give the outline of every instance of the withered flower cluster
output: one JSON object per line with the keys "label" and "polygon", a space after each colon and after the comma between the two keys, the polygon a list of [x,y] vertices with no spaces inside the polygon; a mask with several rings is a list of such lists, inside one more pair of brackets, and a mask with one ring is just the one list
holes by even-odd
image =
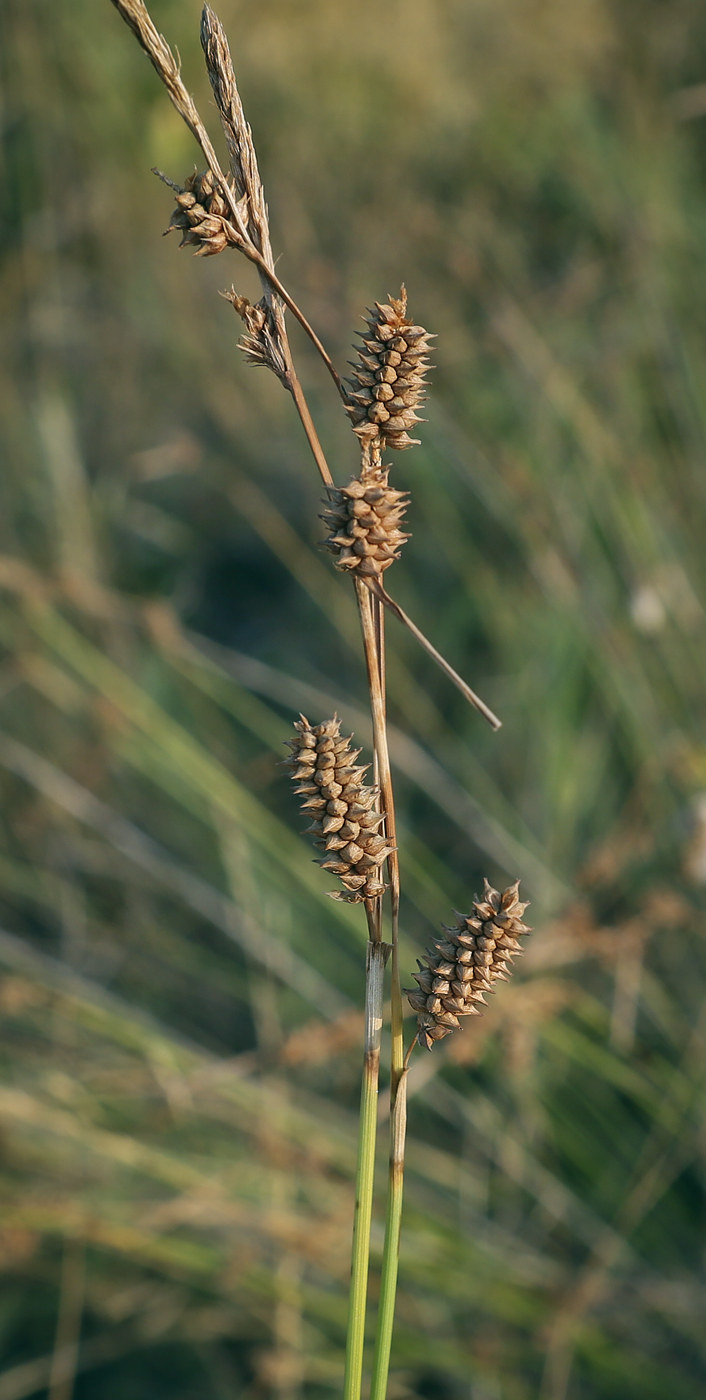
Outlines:
{"label": "withered flower cluster", "polygon": [[180,229],[182,235],[179,247],[193,246],[198,256],[211,256],[222,252],[230,241],[224,221],[228,219],[229,209],[217,186],[216,178],[209,170],[187,176],[184,187],[176,193],[176,207],[172,213],[170,224],[165,233]]}
{"label": "withered flower cluster", "polygon": [[316,844],[326,852],[320,866],[339,877],[345,889],[331,893],[331,897],[351,903],[359,903],[377,898],[386,889],[381,877],[381,866],[394,849],[379,832],[384,819],[378,808],[378,788],[362,785],[368,766],[357,766],[355,761],[362,750],[350,749],[351,737],[340,737],[340,722],[336,716],[314,727],[302,715],[294,727],[298,731],[292,740],[287,741],[293,752],[287,763],[296,786],[295,791],[304,797],[301,809],[314,820],[306,832],[315,836]]}
{"label": "withered flower cluster", "polygon": [[458,915],[458,924],[452,928],[444,927],[445,937],[435,940],[423,961],[418,961],[419,973],[413,974],[420,990],[405,989],[411,1006],[418,1014],[417,1042],[427,1049],[459,1027],[461,1017],[480,1014],[478,1004],[485,1004],[484,992],[493,990],[494,982],[506,980],[513,959],[521,953],[519,937],[531,931],[521,920],[527,905],[519,900],[519,880],[501,894],[485,881],[483,901],[474,900],[472,913],[468,916]]}
{"label": "withered flower cluster", "polygon": [[400,450],[416,445],[417,441],[408,436],[408,429],[421,420],[415,411],[424,398],[425,374],[429,366],[427,358],[431,336],[423,327],[415,325],[406,317],[407,295],[403,286],[398,300],[390,297],[389,304],[376,303],[367,318],[368,334],[363,336],[362,347],[358,348],[359,360],[353,365],[354,375],[347,381],[350,387],[348,411],[356,433],[363,440],[379,436],[384,446]]}

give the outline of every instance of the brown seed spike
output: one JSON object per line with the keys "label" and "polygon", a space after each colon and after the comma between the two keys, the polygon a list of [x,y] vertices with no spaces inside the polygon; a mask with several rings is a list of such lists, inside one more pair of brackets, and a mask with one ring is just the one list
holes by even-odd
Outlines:
{"label": "brown seed spike", "polygon": [[[425,384],[424,376],[428,365],[423,356],[429,347],[430,335],[423,327],[417,326],[406,316],[407,294],[403,285],[399,298],[389,297],[389,303],[376,303],[366,319],[368,330],[363,339],[364,348],[359,351],[360,361],[353,364],[353,375],[348,381],[352,387],[347,408],[354,430],[364,444],[378,445],[380,452],[386,449],[403,450],[418,443],[407,434],[407,429],[420,420],[414,411],[423,400]],[[388,406],[390,401],[396,405],[392,413]],[[399,395],[403,388],[405,397],[401,402]]]}
{"label": "brown seed spike", "polygon": [[[296,791],[307,796],[302,808],[309,817],[313,811],[319,813],[308,830],[321,850],[331,855],[319,862],[323,868],[338,876],[344,888],[332,893],[332,897],[351,903],[369,902],[383,893],[385,886],[381,878],[381,866],[394,849],[378,831],[384,816],[377,809],[378,790],[364,787],[361,781],[366,769],[354,766],[360,750],[350,749],[352,736],[343,739],[339,736],[340,722],[337,717],[313,727],[303,715],[295,725],[295,738],[287,742],[294,752],[284,765],[293,769],[293,776],[298,785]],[[334,763],[336,773],[346,772],[346,787],[331,781]],[[365,817],[365,825],[360,822],[359,817]]]}
{"label": "brown seed spike", "polygon": [[417,1042],[427,1049],[459,1026],[458,1017],[480,1014],[478,1003],[485,1004],[481,989],[492,992],[496,982],[509,980],[507,974],[511,969],[510,959],[520,952],[518,938],[531,930],[521,921],[526,905],[518,900],[519,880],[500,894],[486,880],[483,900],[474,899],[473,911],[468,917],[455,911],[458,921],[456,929],[444,928],[447,938],[437,940],[425,958],[426,967],[419,961],[420,972],[413,975],[420,989],[405,989],[412,1009],[418,1013]]}
{"label": "brown seed spike", "polygon": [[330,503],[325,516],[330,533],[322,545],[335,555],[336,568],[363,576],[380,578],[385,570],[399,557],[399,551],[410,536],[401,530],[407,499],[407,494],[388,485],[389,466],[381,464],[379,451],[365,448],[359,477],[352,479],[346,487],[329,490]]}

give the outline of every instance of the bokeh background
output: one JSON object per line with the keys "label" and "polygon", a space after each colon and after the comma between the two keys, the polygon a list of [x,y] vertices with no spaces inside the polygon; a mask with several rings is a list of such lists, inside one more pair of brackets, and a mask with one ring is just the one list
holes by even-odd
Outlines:
{"label": "bokeh background", "polygon": [[[278,270],[342,365],[364,306],[407,283],[413,315],[439,336],[423,446],[395,458],[394,482],[411,490],[411,540],[393,574],[396,597],[505,720],[494,736],[392,620],[389,626],[390,719],[401,824],[405,977],[432,930],[481,885],[521,877],[536,931],[514,978],[484,1016],[413,1065],[407,1190],[391,1400],[677,1400],[706,1395],[705,1273],[706,537],[706,18],[697,0],[356,0],[221,0],[269,199]],[[352,593],[317,547],[321,490],[288,396],[237,352],[238,323],[219,290],[256,291],[248,266],[228,254],[204,262],[161,239],[172,203],[150,166],[183,180],[198,156],[147,61],[107,0],[2,0],[2,310],[0,531],[1,1045],[0,1400],[261,1400],[335,1396],[341,1384],[354,1171],[365,931],[359,911],[330,901],[278,762],[298,710],[317,722],[335,708],[369,745],[364,674]],[[356,468],[356,445],[324,372],[295,327],[291,340],[326,449],[339,480]],[[214,132],[217,126],[198,50],[198,0],[155,0],[154,11]],[[373,1299],[382,1240],[382,1194],[373,1237]],[[380,1186],[387,1154],[381,1103]]]}

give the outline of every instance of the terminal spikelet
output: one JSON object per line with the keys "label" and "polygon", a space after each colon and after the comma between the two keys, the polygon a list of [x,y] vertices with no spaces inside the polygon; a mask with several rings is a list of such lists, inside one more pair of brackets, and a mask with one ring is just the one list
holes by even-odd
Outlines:
{"label": "terminal spikelet", "polygon": [[519,937],[531,931],[521,920],[527,905],[519,900],[519,880],[501,894],[485,881],[483,900],[475,900],[470,916],[457,915],[459,923],[451,929],[444,926],[444,937],[435,940],[423,961],[418,961],[419,973],[413,974],[419,989],[405,989],[411,1006],[418,1014],[417,1041],[430,1051],[434,1042],[460,1027],[460,1017],[480,1014],[480,1007],[485,1004],[484,992],[492,991],[495,981],[506,980],[513,959],[521,953]]}
{"label": "terminal spikelet", "polygon": [[379,576],[398,558],[400,548],[410,537],[400,529],[408,499],[407,493],[391,488],[388,483],[389,466],[368,462],[363,465],[359,476],[343,488],[327,487],[330,504],[320,517],[330,528],[330,534],[322,544],[334,554],[336,567],[360,575]]}
{"label": "terminal spikelet", "polygon": [[400,450],[416,445],[418,441],[408,436],[408,430],[421,421],[416,412],[424,397],[426,371],[429,367],[427,356],[431,335],[406,317],[407,295],[403,285],[399,299],[390,297],[389,303],[376,303],[367,320],[368,330],[358,351],[359,359],[353,366],[353,376],[346,381],[351,386],[347,410],[352,420],[354,430],[363,442],[379,438],[382,446]]}
{"label": "terminal spikelet", "polygon": [[224,250],[229,241],[224,220],[228,220],[229,212],[227,204],[217,187],[217,180],[209,170],[201,173],[195,173],[187,177],[183,190],[176,186],[176,207],[172,213],[170,224],[165,233],[180,229],[182,235],[179,247],[193,246],[199,256],[212,256]]}
{"label": "terminal spikelet", "polygon": [[325,854],[320,866],[339,877],[344,888],[330,896],[353,904],[375,900],[386,889],[381,877],[381,866],[394,849],[380,831],[384,818],[378,807],[378,788],[362,785],[367,766],[355,766],[360,750],[350,749],[351,737],[340,737],[340,722],[336,716],[314,727],[303,715],[295,724],[296,736],[288,742],[293,752],[287,763],[296,786],[295,791],[303,797],[302,809],[313,822],[307,830]]}

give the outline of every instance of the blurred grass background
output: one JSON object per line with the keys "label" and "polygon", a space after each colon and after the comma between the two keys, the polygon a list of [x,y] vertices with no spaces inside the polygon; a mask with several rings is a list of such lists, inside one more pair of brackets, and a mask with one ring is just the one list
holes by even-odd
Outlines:
{"label": "blurred grass background", "polygon": [[[704,1145],[706,800],[705,591],[706,21],[696,1],[360,0],[354,7],[317,0],[221,0],[268,193],[279,272],[342,364],[363,306],[406,283],[414,316],[440,336],[423,446],[395,459],[394,481],[412,490],[412,539],[395,571],[393,592],[505,721],[495,737],[391,621],[390,709],[401,818],[405,971],[433,929],[488,876],[496,883],[521,876],[537,933],[519,970],[485,1016],[413,1066],[408,1183],[391,1400],[658,1400],[706,1395]],[[320,489],[290,402],[271,378],[245,368],[235,348],[239,328],[219,289],[255,290],[242,260],[194,260],[161,237],[172,204],[149,167],[183,179],[197,155],[152,71],[107,1],[3,0],[0,15],[3,146],[0,585],[1,989],[0,1399],[291,1400],[336,1394],[341,1383],[355,1150],[364,931],[359,912],[329,901],[277,762],[297,710],[318,721],[335,707],[368,744],[364,675],[352,594],[317,550]],[[356,469],[355,443],[321,369],[294,328],[301,373],[338,479]],[[155,0],[154,19],[181,54],[186,79],[216,129],[198,47],[198,4]]]}

